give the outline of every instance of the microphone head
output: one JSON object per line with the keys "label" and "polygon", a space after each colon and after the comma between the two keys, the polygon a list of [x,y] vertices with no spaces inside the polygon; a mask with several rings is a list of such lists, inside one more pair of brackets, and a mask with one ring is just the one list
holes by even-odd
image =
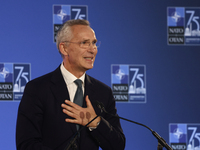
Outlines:
{"label": "microphone head", "polygon": [[104,109],[104,104],[101,102],[97,101],[95,102],[97,107],[100,109]]}
{"label": "microphone head", "polygon": [[102,103],[96,100],[95,103],[98,108],[101,109],[103,108]]}
{"label": "microphone head", "polygon": [[107,112],[104,107],[104,104],[103,103],[96,100],[96,102],[95,102],[97,107],[101,110],[102,113],[104,111],[106,114]]}

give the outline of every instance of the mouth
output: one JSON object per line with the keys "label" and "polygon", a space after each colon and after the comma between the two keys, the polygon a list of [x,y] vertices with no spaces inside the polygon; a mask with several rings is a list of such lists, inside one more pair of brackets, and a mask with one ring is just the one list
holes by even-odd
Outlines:
{"label": "mouth", "polygon": [[86,59],[88,61],[93,61],[93,57],[84,57],[84,59]]}

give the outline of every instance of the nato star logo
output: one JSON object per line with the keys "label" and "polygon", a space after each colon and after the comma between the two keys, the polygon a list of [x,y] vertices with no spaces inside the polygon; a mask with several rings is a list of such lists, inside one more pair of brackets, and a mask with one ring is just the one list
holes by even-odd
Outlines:
{"label": "nato star logo", "polygon": [[178,12],[175,12],[172,17],[173,21],[177,23],[179,20],[181,16],[180,16]]}
{"label": "nato star logo", "polygon": [[64,20],[64,19],[67,15],[67,13],[63,10],[61,8],[60,12],[59,10],[57,15],[59,19]]}
{"label": "nato star logo", "polygon": [[125,74],[123,70],[119,69],[120,70],[117,70],[115,75],[119,80],[123,79],[123,78]]}
{"label": "nato star logo", "polygon": [[177,128],[177,130],[176,128],[173,134],[175,138],[180,139],[181,138],[183,133],[181,129]]}
{"label": "nato star logo", "polygon": [[4,78],[4,79],[8,77],[9,75],[9,70],[4,67],[0,69],[0,77]]}

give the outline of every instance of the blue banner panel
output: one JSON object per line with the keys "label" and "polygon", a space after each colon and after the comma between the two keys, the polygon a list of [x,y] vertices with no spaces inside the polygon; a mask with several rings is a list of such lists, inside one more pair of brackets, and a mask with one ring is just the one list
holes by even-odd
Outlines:
{"label": "blue banner panel", "polygon": [[199,29],[200,23],[200,18],[199,20],[200,14],[200,8],[193,7],[195,8],[189,7],[168,7],[167,19],[168,21],[168,44],[176,44],[195,45],[199,45],[200,43],[200,27]]}
{"label": "blue banner panel", "polygon": [[26,83],[28,83],[30,80],[31,75],[30,74],[30,64],[25,64],[7,63],[0,63],[0,99],[1,101],[14,100],[21,100],[24,90]]}
{"label": "blue banner panel", "polygon": [[170,139],[169,139],[171,146],[173,149],[174,150],[199,150],[200,148],[200,124],[173,124],[173,123],[169,125],[169,129],[170,131],[169,135]]}
{"label": "blue banner panel", "polygon": [[111,67],[112,73],[111,72],[112,81],[111,79],[112,84],[112,88],[116,102],[125,102],[142,103],[146,103],[146,69],[145,65],[122,65],[124,64],[118,65],[114,65],[114,63]]}

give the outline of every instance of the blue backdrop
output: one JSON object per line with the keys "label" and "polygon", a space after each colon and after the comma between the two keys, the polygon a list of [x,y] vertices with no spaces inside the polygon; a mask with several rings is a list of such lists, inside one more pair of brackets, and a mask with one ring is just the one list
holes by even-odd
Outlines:
{"label": "blue backdrop", "polygon": [[[147,92],[146,99],[147,103],[117,103],[118,115],[147,125],[157,132],[169,143],[169,123],[200,123],[199,117],[200,113],[199,109],[200,103],[200,67],[200,50],[199,45],[186,45],[182,44],[176,45],[168,44],[168,35],[167,12],[167,7],[200,7],[200,0],[169,0],[161,1],[155,0],[151,1],[147,0],[142,0],[138,1],[134,0],[103,0],[99,1],[89,0],[50,0],[46,1],[20,0],[7,0],[1,2],[0,9],[0,63],[31,63],[31,79],[35,78],[54,70],[60,64],[62,60],[53,41],[53,5],[88,5],[88,19],[91,23],[91,27],[95,30],[97,38],[101,43],[95,62],[94,68],[87,73],[110,86],[111,86],[111,64],[141,64],[146,66],[146,88]],[[6,101],[0,100],[0,150],[15,150],[15,131],[17,112],[19,101]],[[138,149],[140,150],[147,149],[151,150],[156,149],[158,142],[148,130],[143,127],[123,121],[121,121],[124,132],[127,140],[126,145],[126,150]],[[200,22],[198,17],[197,21]]]}

